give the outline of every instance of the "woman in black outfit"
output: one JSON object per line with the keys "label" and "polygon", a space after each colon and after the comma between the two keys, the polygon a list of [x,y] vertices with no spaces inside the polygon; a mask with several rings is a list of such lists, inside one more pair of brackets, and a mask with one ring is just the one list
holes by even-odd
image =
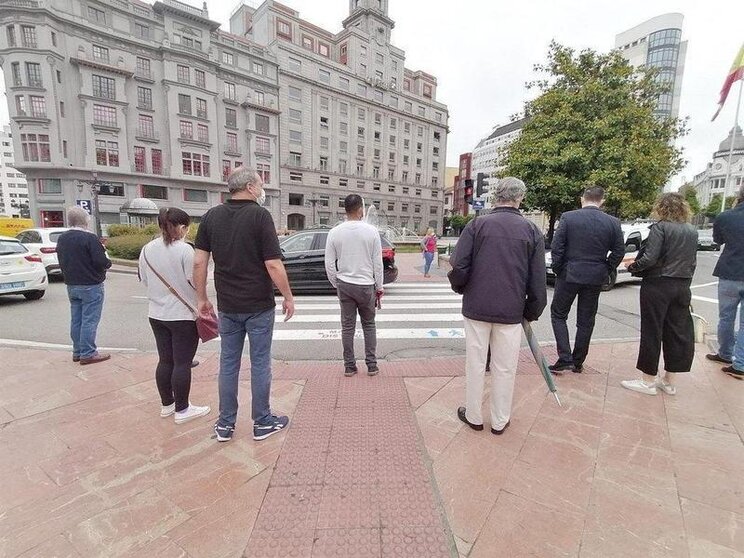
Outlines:
{"label": "woman in black outfit", "polygon": [[[694,327],[690,311],[691,295],[690,287],[696,265],[698,233],[690,223],[690,208],[684,197],[676,193],[662,194],[653,209],[658,222],[652,225],[646,244],[635,261],[628,266],[629,272],[642,277],[640,297],[641,319],[641,336],[637,366],[642,373],[641,379],[621,381],[622,387],[649,395],[656,395],[659,389],[671,396],[676,393],[673,379],[675,373],[690,372],[694,356]],[[660,354],[663,349],[665,374],[663,378],[657,377]]]}

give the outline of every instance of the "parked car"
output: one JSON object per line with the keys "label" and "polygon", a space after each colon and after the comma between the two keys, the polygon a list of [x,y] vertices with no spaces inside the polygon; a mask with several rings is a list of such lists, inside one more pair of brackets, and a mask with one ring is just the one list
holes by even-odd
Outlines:
{"label": "parked car", "polygon": [[15,238],[0,236],[0,295],[20,294],[29,300],[38,300],[44,296],[47,286],[47,275],[41,257],[31,252]]}
{"label": "parked car", "polygon": [[698,230],[698,250],[709,250],[720,251],[720,245],[715,242],[713,238],[713,233],[712,229],[708,229],[704,230]]}
{"label": "parked car", "polygon": [[[612,289],[619,279],[627,279],[632,277],[625,267],[628,261],[632,261],[636,258],[637,253],[646,241],[649,235],[651,223],[645,222],[644,223],[624,224],[621,226],[624,238],[626,256],[616,270],[613,271],[607,281],[603,286],[603,290],[608,291]],[[551,251],[547,250],[545,255],[547,276],[549,281],[555,280],[555,275],[552,269],[552,260]]]}
{"label": "parked car", "polygon": [[56,248],[58,238],[63,233],[69,230],[69,228],[56,227],[52,228],[35,228],[22,231],[15,237],[30,251],[40,256],[48,275],[53,276],[62,276],[62,272],[58,260]]}
{"label": "parked car", "polygon": [[[326,275],[324,258],[327,239],[330,228],[325,227],[302,230],[279,241],[283,254],[283,259],[292,290],[298,292],[335,292]],[[384,274],[384,284],[393,283],[398,278],[398,270],[395,264],[395,246],[381,233]]]}

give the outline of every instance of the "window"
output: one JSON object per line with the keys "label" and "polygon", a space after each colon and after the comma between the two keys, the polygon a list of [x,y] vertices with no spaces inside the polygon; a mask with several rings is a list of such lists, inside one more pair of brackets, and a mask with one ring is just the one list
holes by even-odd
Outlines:
{"label": "window", "polygon": [[389,143],[390,147],[395,147],[397,142],[395,141],[397,140],[396,136],[392,135],[390,136],[389,137]]}
{"label": "window", "polygon": [[423,96],[428,98],[432,98],[433,93],[433,89],[431,85],[427,84],[424,84],[423,89]]}
{"label": "window", "polygon": [[26,69],[27,81],[27,85],[30,87],[43,87],[42,75],[41,70],[41,65],[37,63],[26,62],[25,65]]}
{"label": "window", "polygon": [[197,124],[197,135],[198,141],[205,143],[209,143],[209,130],[207,124]]}
{"label": "window", "polygon": [[404,90],[407,91],[411,91],[411,82],[409,79],[405,79],[404,82]]}
{"label": "window", "polygon": [[346,65],[348,64],[348,44],[345,43],[340,46],[340,63]]}
{"label": "window", "polygon": [[63,150],[63,157],[66,158],[68,157],[68,144],[67,140],[63,140],[62,144]]}
{"label": "window", "polygon": [[302,64],[301,60],[293,58],[290,57],[288,61],[289,61],[289,70],[296,73],[301,73],[302,69]]}
{"label": "window", "polygon": [[154,138],[154,126],[153,117],[148,115],[138,115],[138,135],[142,137],[149,138]]}
{"label": "window", "polygon": [[207,102],[205,99],[197,98],[196,103],[196,113],[197,117],[202,118],[207,118]]}
{"label": "window", "polygon": [[297,152],[290,152],[289,155],[289,162],[290,166],[296,166],[298,167],[302,165],[302,158],[301,153]]}
{"label": "window", "polygon": [[416,173],[415,178],[415,184],[419,185],[420,183],[421,185],[421,175],[420,173]]}
{"label": "window", "polygon": [[101,24],[106,24],[106,16],[105,12],[92,6],[88,6],[88,19],[94,22]]}
{"label": "window", "polygon": [[415,191],[415,195],[420,197],[422,194],[422,190],[420,189],[416,189]]}
{"label": "window", "polygon": [[293,143],[301,143],[302,141],[302,132],[297,130],[291,130],[289,131],[290,135],[290,142]]}
{"label": "window", "polygon": [[283,20],[277,18],[277,34],[281,37],[291,40],[292,37],[290,24]]}
{"label": "window", "polygon": [[348,179],[346,178],[340,178],[339,181],[339,187],[343,188],[347,188],[348,186]]}
{"label": "window", "polygon": [[289,89],[289,99],[295,101],[301,101],[302,99],[302,93],[301,89],[296,87],[290,86]]}
{"label": "window", "polygon": [[134,158],[135,172],[146,173],[146,150],[144,147],[136,146],[134,148]]}
{"label": "window", "polygon": [[256,152],[262,154],[270,154],[270,142],[269,138],[258,136],[255,138]]}
{"label": "window", "polygon": [[361,83],[357,85],[357,94],[361,96],[366,97],[367,95],[367,87]]}
{"label": "window", "polygon": [[102,166],[119,167],[119,155],[118,142],[100,140],[96,140],[95,143],[96,164]]}
{"label": "window", "polygon": [[237,134],[229,131],[226,135],[226,150],[234,153],[238,152],[238,147]]}
{"label": "window", "polygon": [[363,121],[365,120],[366,116],[366,114],[365,109],[361,108],[358,108],[358,120]]}
{"label": "window", "polygon": [[365,136],[365,128],[363,127],[358,127],[358,131],[357,134],[358,138],[363,140]]}
{"label": "window", "polygon": [[357,188],[360,189],[365,189],[366,184],[365,183],[364,181],[357,181]]}
{"label": "window", "polygon": [[231,127],[237,127],[237,113],[235,109],[229,108],[225,108],[225,114],[226,126]]}
{"label": "window", "polygon": [[177,65],[177,81],[181,83],[190,84],[190,70],[188,66],[182,65]]}
{"label": "window", "polygon": [[264,75],[264,68],[263,64],[255,62],[253,62],[252,65],[252,69],[253,73],[260,75]]}
{"label": "window", "polygon": [[94,125],[116,127],[117,125],[117,117],[116,108],[103,105],[96,105],[93,106]]}
{"label": "window", "polygon": [[348,135],[348,123],[342,121],[339,125],[340,134],[345,136]]}
{"label": "window", "polygon": [[179,113],[182,114],[191,115],[192,112],[191,107],[191,96],[183,94],[178,94],[178,101]]}
{"label": "window", "polygon": [[426,110],[424,106],[419,106],[418,109],[418,115],[422,117],[425,117],[426,115]]}
{"label": "window", "polygon": [[379,179],[380,177],[380,169],[379,165],[375,165],[374,167],[373,165],[373,170],[372,174],[373,178],[375,178]]}
{"label": "window", "polygon": [[151,78],[151,63],[150,59],[145,58],[141,57],[136,57],[136,63],[135,74],[147,78]]}
{"label": "window", "polygon": [[326,156],[321,156],[319,159],[319,166],[320,170],[325,171],[329,170],[328,169],[328,157]]}
{"label": "window", "polygon": [[93,45],[92,50],[93,58],[105,62],[109,62],[109,49],[98,45]]}
{"label": "window", "polygon": [[302,123],[302,111],[297,109],[294,109],[290,108],[289,111],[289,117],[290,121],[298,123]]}
{"label": "window", "polygon": [[379,143],[381,140],[381,132],[377,131],[375,131],[374,134],[374,138],[375,142]]}
{"label": "window", "polygon": [[203,190],[189,189],[184,189],[184,201],[188,202],[203,203],[207,203],[208,199],[208,195],[207,191]]}
{"label": "window", "polygon": [[60,179],[37,179],[37,189],[40,194],[62,194],[62,187]]}
{"label": "window", "polygon": [[330,109],[329,108],[329,98],[327,97],[321,96],[320,99],[320,108],[326,110]]}
{"label": "window", "polygon": [[196,153],[182,152],[182,164],[183,174],[188,175],[209,177],[210,173],[210,167],[209,156]]}
{"label": "window", "polygon": [[61,84],[62,82],[62,75],[60,70],[56,70],[56,72],[57,82]]}
{"label": "window", "polygon": [[224,84],[224,92],[225,98],[231,100],[235,101],[237,99],[236,90],[236,86],[234,83],[226,82]]}
{"label": "window", "polygon": [[46,118],[47,114],[46,107],[46,102],[45,97],[37,96],[30,96],[31,116],[38,118]]}
{"label": "window", "polygon": [[230,174],[231,174],[232,170],[232,165],[230,160],[223,160],[222,163],[222,179],[223,181],[227,181]]}
{"label": "window", "polygon": [[[339,173],[344,174],[348,173],[347,172],[347,161],[345,160],[339,160]],[[342,184],[340,179],[339,184],[339,186],[345,187],[346,185],[347,184]],[[345,178],[343,182],[346,182]]]}
{"label": "window", "polygon": [[193,139],[193,123],[189,121],[185,121],[181,120],[179,126],[180,138],[185,139]]}
{"label": "window", "polygon": [[138,22],[135,22],[134,27],[136,37],[144,39],[150,39],[150,29],[149,27]]}
{"label": "window", "polygon": [[330,129],[329,128],[329,121],[328,117],[320,117],[320,128],[326,130]]}
{"label": "window", "polygon": [[350,81],[348,78],[340,77],[339,80],[339,87],[344,90],[349,91],[350,87]]}
{"label": "window", "polygon": [[424,128],[422,126],[418,126],[418,128],[417,133],[418,137],[423,137]]}
{"label": "window", "polygon": [[408,166],[410,159],[408,155],[404,155],[403,158],[403,164]]}
{"label": "window", "polygon": [[319,41],[318,48],[318,52],[320,55],[325,57],[329,57],[330,53],[328,44],[320,43]]}
{"label": "window", "polygon": [[440,140],[441,135],[440,132],[434,132],[433,137],[434,137],[434,141],[439,142]]}
{"label": "window", "polygon": [[153,199],[168,200],[168,190],[166,187],[151,185],[141,185],[141,195],[146,198]]}
{"label": "window", "polygon": [[331,78],[330,72],[326,70],[322,69],[319,69],[319,81],[323,83],[330,84]]}
{"label": "window", "polygon": [[159,149],[151,149],[151,166],[152,174],[161,175],[162,173],[162,151]]}
{"label": "window", "polygon": [[348,152],[348,142],[344,141],[340,141],[339,144],[339,152],[345,154]]}
{"label": "window", "polygon": [[435,206],[431,206],[430,209],[430,214],[433,215],[437,215],[438,211],[437,207]]}
{"label": "window", "polygon": [[367,55],[367,47],[363,45],[361,46],[360,47],[360,56],[362,57],[366,57]]}
{"label": "window", "polygon": [[194,70],[195,76],[195,84],[197,87],[204,88],[206,87],[205,80],[205,72],[201,70],[196,69]]}
{"label": "window", "polygon": [[405,122],[404,125],[404,130],[406,133],[410,133],[411,129],[411,125],[410,122]]}
{"label": "window", "polygon": [[418,204],[414,206],[414,213],[418,214],[421,213],[421,205],[418,205]]}
{"label": "window", "polygon": [[234,56],[232,53],[226,52],[222,52],[222,63],[230,65],[234,65]]}
{"label": "window", "polygon": [[376,63],[382,65],[384,64],[384,55],[380,53],[376,53]]}
{"label": "window", "polygon": [[27,48],[37,48],[37,43],[36,30],[34,26],[21,26],[22,45]]}
{"label": "window", "polygon": [[[300,172],[290,172],[290,181],[302,182],[303,178],[303,174]],[[302,197],[303,196],[299,195],[299,201],[297,197],[294,198],[294,204],[293,199],[294,194],[290,194],[289,205],[302,205]]]}
{"label": "window", "polygon": [[394,152],[390,152],[389,155],[389,161],[390,163],[394,163],[396,159],[396,153]]}
{"label": "window", "polygon": [[263,133],[270,133],[270,120],[268,116],[264,115],[256,114],[255,118],[255,122],[256,130]]}
{"label": "window", "polygon": [[10,25],[6,27],[7,35],[7,39],[9,48],[10,47],[15,47],[16,45],[16,40],[15,27],[14,25]]}
{"label": "window", "polygon": [[303,34],[302,39],[302,46],[307,49],[312,50],[310,51],[314,50],[314,41],[312,37]]}
{"label": "window", "polygon": [[339,108],[341,116],[348,116],[348,104],[346,103],[340,103],[339,106]]}
{"label": "window", "polygon": [[[401,181],[405,183],[405,182],[409,182],[408,181],[409,174],[408,171],[402,171],[402,174]],[[408,194],[408,188],[403,188],[403,194]]]}
{"label": "window", "polygon": [[[432,177],[431,184],[433,188],[436,188],[438,185],[438,177]],[[432,197],[437,197],[437,192],[435,191],[432,192]]]}
{"label": "window", "polygon": [[270,165],[266,163],[257,163],[256,170],[259,175],[262,179],[265,184],[269,184],[271,181],[271,176]]}
{"label": "window", "polygon": [[22,86],[22,80],[20,66],[20,62],[14,62],[11,64],[12,76],[12,82],[14,86]]}
{"label": "window", "polygon": [[387,210],[390,211],[395,211],[395,203],[393,202],[388,202],[387,206]]}

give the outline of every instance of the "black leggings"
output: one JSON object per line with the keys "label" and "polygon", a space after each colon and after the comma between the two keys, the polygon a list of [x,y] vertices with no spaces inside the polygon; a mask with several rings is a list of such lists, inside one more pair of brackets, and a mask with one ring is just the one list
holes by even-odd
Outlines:
{"label": "black leggings", "polygon": [[156,371],[156,382],[163,406],[169,406],[175,402],[175,411],[182,411],[188,408],[191,379],[191,365],[198,346],[199,339],[195,321],[163,321],[150,318],[150,322],[156,341],[159,356],[159,360]]}

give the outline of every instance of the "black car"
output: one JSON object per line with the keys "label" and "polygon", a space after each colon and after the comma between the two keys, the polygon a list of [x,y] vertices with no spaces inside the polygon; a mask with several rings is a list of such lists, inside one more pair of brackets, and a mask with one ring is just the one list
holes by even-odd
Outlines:
{"label": "black car", "polygon": [[[335,292],[326,275],[324,257],[329,228],[319,228],[300,231],[280,240],[280,244],[283,254],[283,260],[293,292]],[[395,264],[395,247],[388,239],[381,234],[384,274],[384,284],[392,283],[397,279],[398,270]]]}

